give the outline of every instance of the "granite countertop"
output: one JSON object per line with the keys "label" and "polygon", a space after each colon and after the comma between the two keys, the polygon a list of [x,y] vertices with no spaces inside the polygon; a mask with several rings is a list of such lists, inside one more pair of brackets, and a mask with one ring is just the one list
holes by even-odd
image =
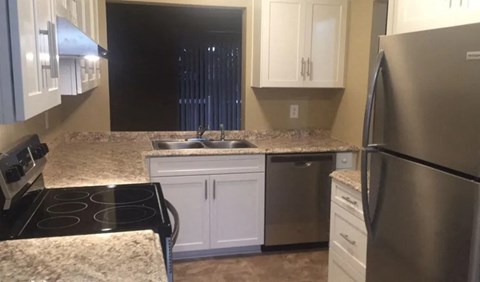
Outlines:
{"label": "granite countertop", "polygon": [[349,187],[359,192],[361,192],[361,180],[360,171],[358,170],[337,170],[330,174],[332,178]]}
{"label": "granite countertop", "polygon": [[[251,131],[226,131],[226,139],[245,139],[257,146],[256,148],[233,149],[194,149],[172,150],[154,150],[151,144],[151,140],[183,140],[195,136],[195,132],[101,132],[97,133],[83,132],[65,134],[65,141],[56,146],[48,156],[48,160],[44,175],[46,187],[54,188],[99,185],[149,182],[148,171],[145,164],[145,158],[156,157],[210,155],[267,154],[290,153],[304,153],[350,151],[358,151],[357,147],[330,137],[330,132],[322,130],[287,130]],[[210,131],[205,134],[206,138],[219,140],[219,132]]]}
{"label": "granite countertop", "polygon": [[54,148],[47,157],[47,165],[44,171],[44,176],[45,186],[49,188],[56,188],[100,185],[117,184],[138,183],[149,182],[148,174],[143,160],[141,156],[142,152],[152,150],[151,144],[147,141],[143,142],[138,141],[134,142],[122,141],[124,142],[75,142],[63,143]]}
{"label": "granite countertop", "polygon": [[46,238],[8,241],[0,242],[0,281],[167,281],[167,279],[160,242],[157,234],[152,231],[136,231],[132,232],[110,233],[103,234]]}

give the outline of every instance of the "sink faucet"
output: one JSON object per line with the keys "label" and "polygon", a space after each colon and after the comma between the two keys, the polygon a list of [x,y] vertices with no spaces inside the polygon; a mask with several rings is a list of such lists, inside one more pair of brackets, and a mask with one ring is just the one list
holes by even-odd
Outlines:
{"label": "sink faucet", "polygon": [[203,134],[205,133],[206,129],[203,125],[199,125],[199,127],[197,129],[196,134],[196,138],[199,139],[203,138]]}
{"label": "sink faucet", "polygon": [[220,124],[220,129],[221,133],[220,136],[220,140],[223,141],[225,140],[225,132],[224,125],[222,124]]}

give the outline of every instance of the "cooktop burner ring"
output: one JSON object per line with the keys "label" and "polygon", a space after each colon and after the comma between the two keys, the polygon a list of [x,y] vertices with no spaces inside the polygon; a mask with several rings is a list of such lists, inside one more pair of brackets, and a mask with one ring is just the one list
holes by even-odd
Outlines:
{"label": "cooktop burner ring", "polygon": [[58,194],[54,196],[54,199],[61,201],[73,201],[80,200],[86,198],[90,196],[90,193],[83,191],[67,191]]}
{"label": "cooktop burner ring", "polygon": [[62,202],[64,203],[60,203],[49,206],[46,210],[50,213],[55,214],[66,214],[78,212],[85,210],[88,206],[86,203],[80,202]]}
{"label": "cooktop burner ring", "polygon": [[[118,224],[122,225],[142,222],[148,220],[156,215],[157,211],[154,209],[146,206],[134,205],[129,205],[127,206],[123,206],[111,207],[100,211],[95,214],[94,218],[97,222],[109,224]],[[122,216],[127,218],[122,219]],[[130,219],[127,217],[131,217]],[[109,216],[114,215],[111,217]]]}
{"label": "cooktop burner ring", "polygon": [[80,218],[75,216],[57,216],[53,217],[45,218],[37,223],[37,227],[41,229],[50,229],[48,230],[57,229],[62,229],[74,226],[80,222]]}
{"label": "cooktop burner ring", "polygon": [[95,203],[101,204],[114,205],[118,205],[133,204],[141,202],[146,201],[154,197],[154,192],[146,189],[140,188],[135,189],[129,188],[112,188],[107,190],[98,192],[94,194],[90,198],[90,200]]}

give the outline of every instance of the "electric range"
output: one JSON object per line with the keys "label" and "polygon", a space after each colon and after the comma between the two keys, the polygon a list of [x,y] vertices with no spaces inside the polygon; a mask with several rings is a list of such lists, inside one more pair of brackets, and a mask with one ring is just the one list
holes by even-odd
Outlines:
{"label": "electric range", "polygon": [[[90,234],[151,229],[159,235],[163,251],[169,281],[173,281],[172,248],[178,234],[178,215],[174,207],[164,199],[160,184],[156,183],[129,184],[83,187],[48,189],[44,185],[42,172],[45,166],[49,146],[41,143],[37,135],[32,135],[19,140],[16,145],[7,152],[0,155],[0,206],[2,210],[0,221],[0,240],[6,240]],[[168,212],[174,217],[175,227],[173,231]]]}

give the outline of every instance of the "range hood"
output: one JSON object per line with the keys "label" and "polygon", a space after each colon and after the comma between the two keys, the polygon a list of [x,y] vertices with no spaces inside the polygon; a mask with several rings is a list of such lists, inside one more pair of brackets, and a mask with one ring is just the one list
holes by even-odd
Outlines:
{"label": "range hood", "polygon": [[81,31],[79,28],[74,25],[68,20],[62,17],[57,17],[57,28],[58,48],[58,52],[60,57],[75,57],[96,56],[104,58],[107,58],[108,51],[99,45],[92,39]]}

